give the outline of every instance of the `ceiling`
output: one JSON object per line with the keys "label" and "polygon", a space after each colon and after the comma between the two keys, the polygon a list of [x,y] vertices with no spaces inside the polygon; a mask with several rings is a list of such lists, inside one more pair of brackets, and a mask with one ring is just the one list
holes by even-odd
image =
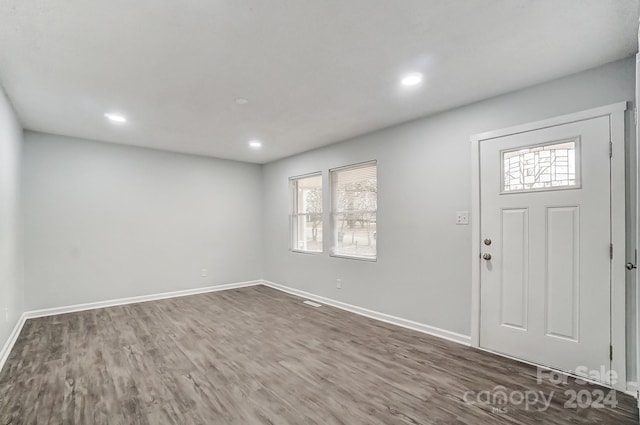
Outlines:
{"label": "ceiling", "polygon": [[[637,52],[638,0],[180,0],[1,0],[0,5],[0,80],[26,129],[97,140],[260,163],[264,163],[412,119],[607,63]],[[424,72],[423,84],[413,87],[400,86],[400,77],[409,72]],[[106,112],[124,113],[129,122],[114,125],[103,117]],[[262,149],[249,149],[248,140],[261,139]],[[250,101],[242,106],[235,102],[237,97]]]}

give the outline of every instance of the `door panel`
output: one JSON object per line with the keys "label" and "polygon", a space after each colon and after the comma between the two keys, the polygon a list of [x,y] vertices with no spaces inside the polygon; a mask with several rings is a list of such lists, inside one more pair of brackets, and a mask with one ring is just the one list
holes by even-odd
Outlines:
{"label": "door panel", "polygon": [[501,324],[526,330],[528,297],[528,209],[504,209],[502,213],[502,266],[501,271],[502,313]]}
{"label": "door panel", "polygon": [[574,341],[578,341],[579,281],[579,211],[578,207],[552,207],[547,209],[546,249],[547,253],[546,270],[546,326],[545,333],[549,336],[567,338]]}
{"label": "door panel", "polygon": [[591,370],[610,369],[609,351],[610,341],[610,186],[609,121],[607,116],[543,129],[481,141],[480,145],[481,199],[481,240],[492,240],[489,244],[482,243],[482,253],[491,255],[481,264],[481,308],[480,345],[485,348],[546,366],[573,372],[581,365]]}

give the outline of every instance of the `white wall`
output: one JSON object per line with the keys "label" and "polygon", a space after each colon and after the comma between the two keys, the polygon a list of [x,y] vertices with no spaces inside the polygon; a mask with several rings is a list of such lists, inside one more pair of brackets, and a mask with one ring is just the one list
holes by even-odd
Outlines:
{"label": "white wall", "polygon": [[[63,306],[257,279],[261,277],[261,168],[256,165],[76,139],[26,131],[24,159],[24,193],[26,310]],[[203,268],[208,269],[208,277],[199,276]]]}
{"label": "white wall", "polygon": [[[26,310],[31,310],[262,278],[331,298],[466,335],[470,334],[471,227],[454,225],[455,211],[470,210],[470,135],[625,100],[634,101],[634,60],[630,59],[397,126],[261,166],[27,132],[24,157],[24,204],[26,268]],[[379,178],[378,259],[375,263],[296,253],[288,252],[289,177],[321,170],[328,186],[327,169],[377,158]],[[632,123],[629,112],[627,121],[629,166],[635,168]],[[636,313],[629,311],[629,348],[634,356],[633,325]],[[628,281],[628,298],[633,301],[635,284]],[[629,356],[628,374],[635,376],[635,365]],[[335,288],[336,277],[342,279],[344,289]],[[201,268],[209,269],[209,277],[200,277]]]}
{"label": "white wall", "polygon": [[0,87],[0,349],[3,347],[23,311],[24,304],[23,277],[23,262],[21,246],[20,223],[20,172],[23,132],[10,103]]}
{"label": "white wall", "polygon": [[[470,334],[471,288],[471,227],[454,225],[455,212],[471,209],[470,135],[622,101],[634,101],[634,59],[628,59],[564,78],[422,119],[400,125],[265,165],[263,172],[265,279],[319,295],[466,335]],[[328,186],[327,169],[373,159],[378,159],[378,206],[377,228],[378,262],[369,262],[332,258],[328,254],[328,240],[322,256],[288,252],[288,177],[323,170],[324,184]],[[631,144],[633,128],[630,111],[627,115],[628,148],[635,153]],[[336,278],[342,278],[342,290],[336,288]],[[421,95],[429,96],[428,82]],[[630,363],[629,374],[635,374],[635,367]],[[633,323],[635,315],[629,312],[629,323]],[[325,236],[330,233],[325,219]],[[325,197],[325,211],[328,211],[328,197]]]}

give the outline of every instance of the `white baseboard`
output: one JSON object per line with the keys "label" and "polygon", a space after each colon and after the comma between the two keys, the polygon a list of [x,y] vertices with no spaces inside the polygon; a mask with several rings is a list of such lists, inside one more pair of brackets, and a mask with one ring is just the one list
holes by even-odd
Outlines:
{"label": "white baseboard", "polygon": [[227,284],[177,291],[154,294],[132,297],[96,302],[60,307],[36,310],[24,312],[16,324],[9,338],[0,351],[0,371],[1,371],[27,319],[50,316],[115,306],[158,300],[226,290],[259,285],[263,282],[255,279],[254,281],[250,281]]}
{"label": "white baseboard", "polygon": [[[441,338],[467,346],[471,345],[470,336],[461,334],[402,318],[371,310],[321,296],[265,280],[254,280],[250,281],[199,288],[154,294],[83,304],[24,312],[20,317],[8,339],[0,351],[0,371],[1,371],[27,319],[49,316],[135,303],[214,292],[259,285],[263,285],[281,291],[377,320]],[[637,398],[638,383],[633,381],[627,381],[627,393]]]}
{"label": "white baseboard", "polygon": [[[470,336],[460,334],[417,322],[382,313],[334,300],[272,282],[263,280],[262,284],[271,288],[314,301],[325,304],[377,320],[449,340],[463,345],[470,346]],[[636,398],[638,397],[638,382],[628,381],[626,393]],[[480,348],[482,350],[501,356],[534,366],[540,366],[533,363]],[[595,381],[593,383],[599,385],[603,384]]]}
{"label": "white baseboard", "polygon": [[179,297],[246,287],[262,284],[259,280],[250,281],[227,284],[198,288],[169,292],[154,294],[125,298],[96,302],[60,307],[30,311],[24,313],[27,319],[49,316],[95,309],[137,303]]}
{"label": "white baseboard", "polygon": [[427,334],[468,346],[470,345],[470,336],[465,335],[409,320],[379,312],[356,306],[303,291],[272,282],[263,280],[262,284],[271,288],[314,301],[370,318]]}
{"label": "white baseboard", "polygon": [[27,319],[43,317],[95,309],[165,299],[226,290],[258,285],[262,284],[271,288],[329,305],[357,314],[388,323],[439,337],[465,345],[469,345],[470,341],[469,336],[459,334],[427,325],[378,312],[319,296],[264,280],[249,281],[199,288],[124,298],[97,302],[29,311],[23,313],[8,340],[0,352],[0,370],[1,370]]}
{"label": "white baseboard", "polygon": [[4,365],[7,360],[12,349],[17,340],[24,325],[26,321],[26,316],[24,312],[18,320],[11,333],[8,339],[0,351],[0,372]]}

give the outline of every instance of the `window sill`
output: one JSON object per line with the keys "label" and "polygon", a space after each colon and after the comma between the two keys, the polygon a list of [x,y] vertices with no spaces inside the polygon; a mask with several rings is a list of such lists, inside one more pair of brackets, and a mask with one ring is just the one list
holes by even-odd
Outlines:
{"label": "window sill", "polygon": [[324,251],[307,251],[295,249],[289,249],[289,252],[294,253],[304,254],[311,255],[320,255],[324,253]]}
{"label": "window sill", "polygon": [[361,261],[368,262],[377,262],[377,256],[373,258],[369,257],[364,257],[352,256],[340,254],[330,253],[330,257],[344,259]]}

